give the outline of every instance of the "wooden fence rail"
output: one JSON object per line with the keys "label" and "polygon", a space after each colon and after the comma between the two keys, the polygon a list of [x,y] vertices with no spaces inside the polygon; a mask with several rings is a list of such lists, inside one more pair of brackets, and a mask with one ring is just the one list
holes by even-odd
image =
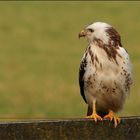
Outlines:
{"label": "wooden fence rail", "polygon": [[115,129],[113,123],[107,120],[102,120],[104,121],[95,123],[93,120],[89,119],[74,119],[46,120],[32,120],[9,122],[0,122],[0,140],[140,140],[140,117],[123,117],[125,118],[121,118],[121,123]]}

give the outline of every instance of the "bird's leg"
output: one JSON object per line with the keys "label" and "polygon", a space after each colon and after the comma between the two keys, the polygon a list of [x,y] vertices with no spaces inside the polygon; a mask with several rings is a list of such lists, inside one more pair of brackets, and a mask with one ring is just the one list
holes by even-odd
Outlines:
{"label": "bird's leg", "polygon": [[110,110],[108,114],[104,116],[104,119],[110,119],[112,121],[113,119],[114,123],[115,129],[117,126],[120,122],[120,118],[116,116],[114,112],[111,110]]}
{"label": "bird's leg", "polygon": [[99,116],[96,111],[96,100],[93,100],[93,111],[91,115],[86,117],[87,118],[91,118],[95,120],[96,123],[97,121],[98,120],[102,120],[102,117]]}

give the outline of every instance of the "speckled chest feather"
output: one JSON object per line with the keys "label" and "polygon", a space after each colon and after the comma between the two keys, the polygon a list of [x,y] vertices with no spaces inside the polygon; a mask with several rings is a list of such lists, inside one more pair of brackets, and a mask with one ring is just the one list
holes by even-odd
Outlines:
{"label": "speckled chest feather", "polygon": [[101,40],[95,40],[97,41],[92,44],[90,44],[86,50],[82,59],[81,63],[81,67],[84,71],[83,80],[84,97],[86,102],[91,106],[92,106],[92,102],[94,98],[97,100],[97,109],[102,110],[106,110],[109,108],[114,111],[116,112],[122,108],[124,102],[126,97],[129,93],[130,89],[130,86],[132,82],[131,70],[131,66],[128,54],[127,53],[124,48],[118,46],[116,47],[104,46],[106,45],[102,44]]}

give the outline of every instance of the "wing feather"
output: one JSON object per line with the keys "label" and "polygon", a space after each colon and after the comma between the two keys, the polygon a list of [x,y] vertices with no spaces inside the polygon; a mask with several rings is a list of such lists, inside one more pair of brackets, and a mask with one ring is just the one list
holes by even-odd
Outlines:
{"label": "wing feather", "polygon": [[86,103],[87,103],[84,92],[84,78],[83,78],[86,70],[87,62],[86,57],[84,57],[81,62],[80,64],[79,73],[79,81],[80,91],[81,95]]}

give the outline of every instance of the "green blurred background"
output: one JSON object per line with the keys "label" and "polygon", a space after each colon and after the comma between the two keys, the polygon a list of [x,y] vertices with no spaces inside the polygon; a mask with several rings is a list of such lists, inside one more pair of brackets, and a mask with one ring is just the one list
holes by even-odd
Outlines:
{"label": "green blurred background", "polygon": [[127,49],[131,57],[133,65],[134,81],[130,95],[122,111],[119,115],[123,116],[134,115],[140,115],[140,84],[139,86],[140,78],[140,2],[108,2],[104,1],[98,2],[73,2],[75,1],[67,2],[34,2],[36,1],[28,2],[15,2],[0,2],[0,118],[58,118],[85,117],[87,107],[79,93],[78,76],[79,63],[87,44],[84,39],[78,40],[78,33],[87,25],[93,22],[100,21],[106,22],[114,26],[119,32],[121,34],[123,46]]}

